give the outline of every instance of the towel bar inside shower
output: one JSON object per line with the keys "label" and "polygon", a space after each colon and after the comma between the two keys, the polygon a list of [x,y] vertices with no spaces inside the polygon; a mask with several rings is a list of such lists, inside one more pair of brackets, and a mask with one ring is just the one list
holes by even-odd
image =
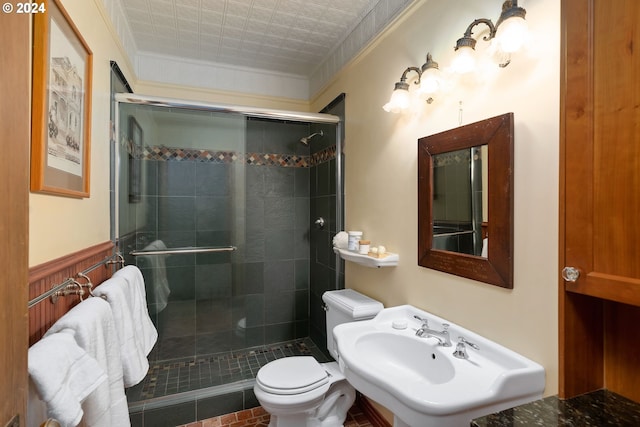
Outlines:
{"label": "towel bar inside shower", "polygon": [[225,246],[221,247],[186,247],[172,248],[152,250],[135,250],[128,253],[133,256],[161,255],[178,254],[206,253],[221,252],[229,252],[237,250],[237,247],[233,246]]}

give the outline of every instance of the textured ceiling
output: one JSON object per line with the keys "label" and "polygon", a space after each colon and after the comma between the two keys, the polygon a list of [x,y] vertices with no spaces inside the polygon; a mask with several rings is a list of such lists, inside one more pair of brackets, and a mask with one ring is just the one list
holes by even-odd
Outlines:
{"label": "textured ceiling", "polygon": [[234,66],[249,67],[308,76],[336,49],[380,0],[120,0],[138,51],[227,64]]}

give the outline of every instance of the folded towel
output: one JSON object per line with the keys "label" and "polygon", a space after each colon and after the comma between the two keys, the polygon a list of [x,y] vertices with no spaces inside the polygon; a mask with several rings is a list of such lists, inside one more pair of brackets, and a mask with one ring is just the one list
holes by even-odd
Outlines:
{"label": "folded towel", "polygon": [[129,293],[126,289],[129,285],[125,279],[121,277],[114,277],[107,280],[95,288],[94,295],[100,297],[104,297],[109,304],[113,314],[114,324],[120,347],[120,354],[122,365],[124,387],[130,387],[140,382],[145,376],[149,367],[148,361],[142,347],[142,343],[136,340],[134,328],[135,327],[129,300]]}
{"label": "folded towel", "polygon": [[[160,313],[167,305],[170,290],[166,274],[166,259],[167,255],[149,255],[143,257],[151,267],[152,279],[149,287],[153,290],[152,296],[149,303],[153,304],[153,313]],[[144,250],[163,250],[168,249],[162,240],[159,240],[154,241],[144,248]]]}
{"label": "folded towel", "polygon": [[83,413],[81,405],[84,400],[102,384],[107,382],[107,376],[96,360],[87,354],[87,352],[78,346],[72,335],[65,333],[55,333],[41,339],[28,350],[28,370],[32,383],[35,387],[39,396],[45,403],[47,407],[47,415],[58,420],[64,426],[75,426],[80,423]]}
{"label": "folded towel", "polygon": [[85,400],[82,405],[84,413],[83,422],[87,425],[93,427],[130,427],[127,401],[124,391],[122,365],[119,351],[120,345],[115,330],[112,312],[108,303],[101,298],[90,298],[74,307],[54,324],[46,333],[45,337],[63,331],[73,336],[78,346],[95,359],[108,377],[108,381],[101,383]]}
{"label": "folded towel", "polygon": [[123,278],[127,283],[126,290],[132,317],[136,339],[142,346],[143,353],[146,357],[150,353],[158,338],[158,333],[149,315],[147,302],[145,282],[141,272],[136,266],[130,265],[120,269],[112,277],[118,279]]}

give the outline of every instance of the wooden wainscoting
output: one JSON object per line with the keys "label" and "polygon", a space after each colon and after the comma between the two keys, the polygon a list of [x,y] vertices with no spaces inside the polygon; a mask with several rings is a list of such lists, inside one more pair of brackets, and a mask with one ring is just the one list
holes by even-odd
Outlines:
{"label": "wooden wainscoting", "polygon": [[[69,278],[76,278],[77,274],[113,255],[114,244],[109,241],[79,251],[31,268],[29,270],[29,300],[33,299]],[[54,323],[74,306],[80,302],[79,296],[70,295],[64,297],[60,297],[54,305],[50,299],[43,300],[29,309],[29,346],[37,342]],[[110,278],[114,270],[113,265],[106,265],[96,269],[87,274],[93,284],[97,285]],[[81,283],[85,282],[81,279],[77,279]]]}

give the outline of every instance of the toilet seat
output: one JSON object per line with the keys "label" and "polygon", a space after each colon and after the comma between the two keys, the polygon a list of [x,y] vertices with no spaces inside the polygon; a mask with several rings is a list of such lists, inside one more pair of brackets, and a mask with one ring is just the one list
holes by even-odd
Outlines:
{"label": "toilet seat", "polygon": [[305,393],[319,388],[329,383],[329,375],[317,361],[312,356],[294,356],[280,359],[271,362],[261,368],[258,373],[256,379],[257,385],[265,392],[277,395],[293,395]]}

